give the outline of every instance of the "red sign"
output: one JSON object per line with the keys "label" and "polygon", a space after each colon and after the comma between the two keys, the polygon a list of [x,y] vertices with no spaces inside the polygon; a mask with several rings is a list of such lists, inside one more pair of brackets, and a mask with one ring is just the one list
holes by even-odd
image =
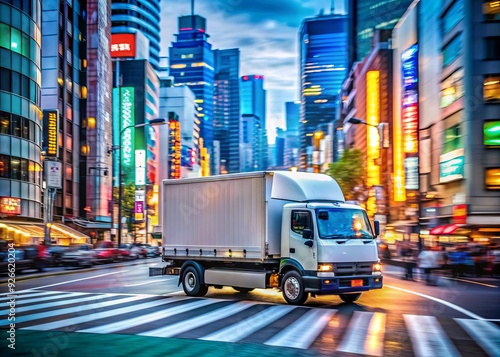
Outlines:
{"label": "red sign", "polygon": [[135,34],[111,34],[111,46],[110,50],[112,58],[135,57],[136,55],[136,39]]}
{"label": "red sign", "polygon": [[467,205],[465,204],[461,204],[457,205],[453,205],[453,220],[455,224],[464,224],[466,223],[467,215]]}
{"label": "red sign", "polygon": [[7,197],[2,197],[0,201],[0,213],[4,214],[17,215],[21,214],[21,199],[17,198]]}

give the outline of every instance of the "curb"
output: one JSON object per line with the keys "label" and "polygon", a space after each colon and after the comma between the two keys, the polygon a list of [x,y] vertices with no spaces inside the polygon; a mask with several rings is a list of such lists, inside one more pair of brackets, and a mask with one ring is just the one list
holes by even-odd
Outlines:
{"label": "curb", "polygon": [[[132,266],[144,264],[148,263],[148,260],[144,261],[135,261],[130,264],[123,264],[124,262],[115,263],[110,265],[102,264],[104,265],[95,265],[90,268],[84,268],[68,270],[49,271],[43,272],[33,273],[29,273],[25,275],[18,275],[16,272],[15,281],[21,281],[28,280],[38,278],[55,276],[72,274],[84,272],[98,271],[104,268],[119,268],[127,266]],[[7,284],[9,280],[8,276],[4,278],[2,277],[0,280],[0,284]]]}

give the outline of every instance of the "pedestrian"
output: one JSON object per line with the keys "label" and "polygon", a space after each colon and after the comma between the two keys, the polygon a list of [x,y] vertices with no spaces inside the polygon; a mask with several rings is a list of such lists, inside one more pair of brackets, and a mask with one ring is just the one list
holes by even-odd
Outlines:
{"label": "pedestrian", "polygon": [[413,269],[415,265],[415,260],[414,251],[410,243],[407,243],[404,247],[403,245],[402,253],[403,259],[405,263],[405,279],[414,281],[413,276]]}
{"label": "pedestrian", "polygon": [[432,271],[438,267],[437,260],[437,256],[436,252],[432,251],[428,246],[424,246],[423,250],[419,253],[418,258],[418,264],[419,268],[423,269],[425,274],[426,280],[427,285],[436,285],[432,273]]}
{"label": "pedestrian", "polygon": [[46,260],[47,252],[47,245],[46,247],[44,240],[40,241],[36,248],[37,248],[37,255],[35,258],[35,268],[39,270],[41,272],[45,271]]}

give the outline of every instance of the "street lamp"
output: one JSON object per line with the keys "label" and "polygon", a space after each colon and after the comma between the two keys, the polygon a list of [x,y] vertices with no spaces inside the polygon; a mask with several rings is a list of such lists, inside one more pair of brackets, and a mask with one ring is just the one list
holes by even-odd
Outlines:
{"label": "street lamp", "polygon": [[357,118],[351,117],[352,118],[348,119],[348,122],[352,124],[359,124],[366,125],[374,127],[378,127],[378,126],[373,124],[367,123],[367,122]]}
{"label": "street lamp", "polygon": [[122,172],[122,158],[123,148],[122,141],[123,133],[128,129],[132,129],[148,126],[153,126],[166,124],[166,120],[163,118],[151,119],[148,123],[143,123],[132,125],[127,126],[120,131],[119,142],[120,143],[119,148],[119,177],[118,182],[119,186],[118,195],[118,238],[117,242],[119,247],[121,243],[122,233]]}

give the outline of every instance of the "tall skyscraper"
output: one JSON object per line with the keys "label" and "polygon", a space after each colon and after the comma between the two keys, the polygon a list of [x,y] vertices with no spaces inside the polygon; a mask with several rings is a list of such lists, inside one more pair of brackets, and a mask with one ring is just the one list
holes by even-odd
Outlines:
{"label": "tall skyscraper", "polygon": [[372,45],[372,40],[376,29],[392,29],[411,4],[413,0],[349,0],[349,62],[348,69],[352,67],[353,62],[360,61],[370,52]]}
{"label": "tall skyscraper", "polygon": [[287,135],[299,135],[300,111],[300,101],[296,101],[292,102],[285,102],[285,109],[286,129]]}
{"label": "tall skyscraper", "polygon": [[267,169],[267,159],[268,155],[267,144],[266,121],[266,92],[264,89],[264,76],[260,75],[245,75],[241,77],[240,86],[240,106],[241,114],[244,118],[241,125],[254,125],[254,128],[242,128],[244,132],[250,135],[249,139],[253,146],[252,150],[253,154],[251,171]]}
{"label": "tall skyscraper", "polygon": [[347,15],[319,15],[315,17],[304,19],[299,32],[300,55],[301,105],[300,139],[301,143],[301,160],[300,169],[305,170],[310,170],[312,166],[313,143],[311,139],[319,124],[330,123],[338,118],[339,110],[339,96],[342,84],[347,74]]}
{"label": "tall skyscraper", "polygon": [[[42,218],[42,184],[41,149],[42,145],[41,78],[41,45],[42,41],[41,30],[41,0],[26,2],[0,2],[0,142],[0,189],[1,193],[0,210],[1,217],[20,218],[24,220]],[[18,241],[13,230],[7,228],[6,224],[1,224],[0,229],[1,239]],[[21,243],[35,243],[32,241],[24,241]],[[24,239],[26,235],[18,234]]]}
{"label": "tall skyscraper", "polygon": [[139,29],[149,40],[150,62],[155,70],[160,70],[160,15],[161,11],[160,6],[160,0],[136,0],[132,1],[124,0],[112,0],[111,9],[112,33],[136,33]]}
{"label": "tall skyscraper", "polygon": [[[53,157],[62,163],[62,169],[66,174],[61,187],[58,191],[54,206],[54,214],[58,220],[63,217],[80,217],[80,206],[86,207],[85,197],[97,202],[101,193],[97,190],[93,190],[84,196],[79,196],[79,190],[81,178],[78,174],[81,157],[80,142],[80,133],[82,125],[87,120],[87,75],[85,62],[87,58],[86,38],[87,34],[86,11],[80,7],[85,4],[77,0],[71,4],[58,0],[48,0],[43,2],[42,21],[42,62],[42,109],[47,111],[58,110],[59,124],[58,135],[65,139],[59,141],[58,155]],[[87,173],[93,178],[104,177],[106,172],[105,166],[90,165]],[[97,214],[97,206],[89,202],[87,210],[88,216]],[[101,208],[105,211],[101,215],[107,215],[107,196]],[[43,125],[47,128],[50,124],[50,116],[45,116]],[[47,143],[44,143],[44,149],[47,150]],[[66,50],[60,52],[60,46]],[[93,122],[95,126],[95,117]]]}
{"label": "tall skyscraper", "polygon": [[299,165],[300,159],[300,154],[299,156],[300,148],[299,132],[300,122],[300,101],[295,101],[293,102],[286,102],[285,105],[286,133],[285,139],[284,156],[284,165],[290,167],[294,167]]}
{"label": "tall skyscraper", "polygon": [[[174,85],[177,86],[187,85],[195,94],[199,111],[197,115],[200,120],[200,152],[202,151],[202,147],[207,148],[213,158],[214,126],[213,128],[214,114],[213,102],[214,100],[214,54],[211,45],[208,41],[209,36],[206,31],[206,19],[198,15],[193,15],[179,17],[178,28],[179,32],[176,36],[176,40],[169,49],[170,74],[174,79]],[[211,160],[211,169],[214,170],[214,164]]]}
{"label": "tall skyscraper", "polygon": [[225,50],[215,50],[215,70],[214,101],[214,139],[220,142],[220,174],[240,172],[239,148],[240,140],[240,103],[239,80],[239,49],[229,49]]}

